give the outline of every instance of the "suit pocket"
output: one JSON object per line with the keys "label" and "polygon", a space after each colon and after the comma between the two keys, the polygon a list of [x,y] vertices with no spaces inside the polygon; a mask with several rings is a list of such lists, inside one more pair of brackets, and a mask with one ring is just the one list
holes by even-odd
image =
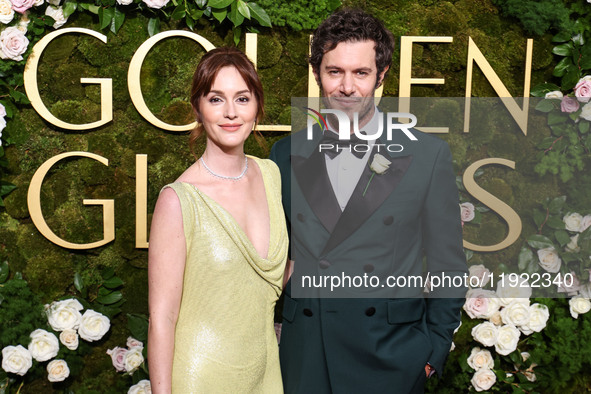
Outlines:
{"label": "suit pocket", "polygon": [[284,297],[284,302],[282,315],[285,320],[291,323],[294,319],[296,313],[297,307],[297,301],[293,299],[289,296],[286,293]]}
{"label": "suit pocket", "polygon": [[389,300],[387,304],[388,309],[387,314],[388,324],[400,324],[409,323],[421,320],[425,313],[425,302],[421,297],[416,299],[403,299]]}

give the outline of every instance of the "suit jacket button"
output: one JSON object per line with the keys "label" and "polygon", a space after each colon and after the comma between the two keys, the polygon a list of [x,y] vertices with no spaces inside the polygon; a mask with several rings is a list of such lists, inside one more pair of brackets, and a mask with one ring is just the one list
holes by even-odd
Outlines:
{"label": "suit jacket button", "polygon": [[331,263],[329,261],[325,260],[321,260],[319,263],[319,267],[322,269],[326,269],[330,267],[331,265]]}
{"label": "suit jacket button", "polygon": [[313,312],[310,309],[306,308],[303,311],[304,315],[309,317],[313,316]]}
{"label": "suit jacket button", "polygon": [[368,308],[365,312],[366,316],[372,316],[374,315],[376,311],[375,307],[372,307]]}
{"label": "suit jacket button", "polygon": [[363,268],[364,272],[369,273],[373,272],[374,270],[374,266],[371,264],[365,264]]}
{"label": "suit jacket button", "polygon": [[297,218],[300,222],[304,222],[305,220],[305,218],[303,214],[299,213],[297,214]]}
{"label": "suit jacket button", "polygon": [[383,219],[383,223],[386,225],[391,225],[393,222],[393,218],[392,216],[388,216]]}

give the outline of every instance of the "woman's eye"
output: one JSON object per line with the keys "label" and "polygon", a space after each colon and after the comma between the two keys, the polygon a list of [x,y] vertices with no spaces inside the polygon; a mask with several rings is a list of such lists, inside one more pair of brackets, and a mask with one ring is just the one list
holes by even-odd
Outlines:
{"label": "woman's eye", "polygon": [[209,99],[209,102],[212,103],[216,103],[221,102],[221,99],[218,97],[213,97]]}
{"label": "woman's eye", "polygon": [[249,102],[251,100],[247,97],[239,97],[237,100],[238,102],[245,103]]}

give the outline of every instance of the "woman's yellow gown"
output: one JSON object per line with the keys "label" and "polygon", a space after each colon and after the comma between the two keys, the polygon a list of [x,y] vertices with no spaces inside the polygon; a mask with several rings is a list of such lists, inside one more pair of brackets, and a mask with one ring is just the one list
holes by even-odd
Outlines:
{"label": "woman's yellow gown", "polygon": [[175,345],[172,378],[172,393],[283,393],[276,336],[274,329],[274,308],[281,291],[288,246],[288,237],[281,201],[281,190],[279,168],[271,161],[248,156],[258,164],[264,180],[270,220],[270,239],[267,259],[259,256],[253,245],[231,215],[217,203],[190,183],[177,182],[169,185],[177,194],[181,204],[186,245],[186,258],[181,305],[175,332]]}

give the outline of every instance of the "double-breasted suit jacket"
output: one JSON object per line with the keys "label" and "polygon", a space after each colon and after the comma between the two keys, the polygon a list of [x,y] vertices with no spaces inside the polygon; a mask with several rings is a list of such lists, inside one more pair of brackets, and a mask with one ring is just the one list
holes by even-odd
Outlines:
{"label": "double-breasted suit jacket", "polygon": [[[285,291],[280,357],[285,391],[289,393],[406,393],[422,391],[425,378],[425,364],[430,363],[440,374],[449,351],[454,329],[458,326],[466,288],[459,286],[445,290],[437,289],[425,295],[419,284],[390,288],[386,283],[387,278],[406,278],[441,274],[462,277],[467,271],[462,242],[459,202],[449,147],[437,137],[412,130],[418,141],[412,141],[396,130],[390,142],[383,136],[377,140],[368,162],[346,207],[341,212],[327,173],[324,154],[317,147],[322,132],[315,130],[313,141],[307,141],[304,130],[274,144],[270,157],[281,169],[284,208],[291,230],[291,257],[295,262],[295,271]],[[374,175],[369,166],[380,144],[380,151],[391,163],[386,173]],[[366,283],[330,289],[334,277],[365,277]],[[396,143],[404,148],[398,152],[389,152],[385,147]],[[376,277],[369,286],[370,277]]]}

